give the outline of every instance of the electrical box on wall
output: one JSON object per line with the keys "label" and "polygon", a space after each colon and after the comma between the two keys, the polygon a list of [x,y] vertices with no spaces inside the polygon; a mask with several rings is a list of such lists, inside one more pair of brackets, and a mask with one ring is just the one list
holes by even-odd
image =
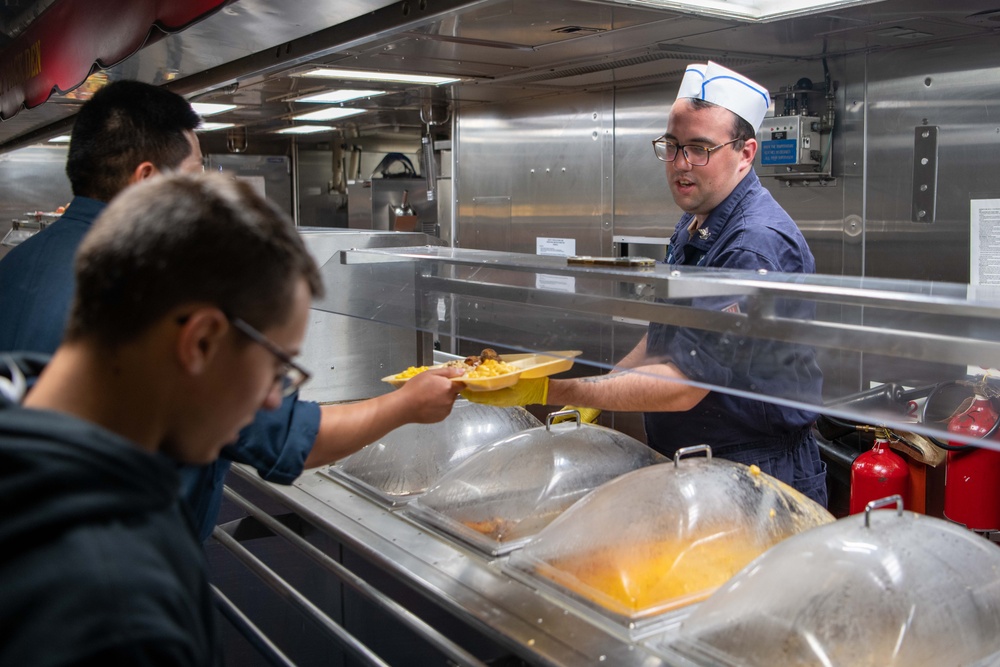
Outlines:
{"label": "electrical box on wall", "polygon": [[759,145],[755,163],[758,174],[790,181],[813,181],[832,180],[829,168],[830,134],[821,132],[822,120],[816,116],[791,115],[765,118],[757,135]]}
{"label": "electrical box on wall", "polygon": [[[793,85],[784,87],[774,94],[774,115],[765,117],[757,134],[758,148],[754,166],[759,176],[772,177],[789,185],[830,185],[836,183],[832,171],[833,132],[835,119],[835,86],[826,72],[823,86],[817,87],[808,78],[801,78]],[[818,104],[825,104],[825,111],[817,115],[809,112],[818,108]],[[817,99],[821,94],[823,102]]]}
{"label": "electrical box on wall", "polygon": [[821,154],[820,119],[814,116],[782,116],[778,117],[765,118],[757,136],[759,144],[758,161],[759,166],[783,168],[787,170],[800,171],[808,167],[812,172],[814,167],[821,164],[822,158]]}

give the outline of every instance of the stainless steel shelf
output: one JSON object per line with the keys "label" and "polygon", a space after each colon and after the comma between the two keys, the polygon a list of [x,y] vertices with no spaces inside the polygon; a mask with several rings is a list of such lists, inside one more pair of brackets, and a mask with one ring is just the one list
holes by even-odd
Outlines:
{"label": "stainless steel shelf", "polygon": [[[412,262],[414,270],[413,291],[445,293],[576,312],[633,318],[716,331],[739,331],[741,335],[849,350],[859,350],[917,360],[962,364],[979,364],[1000,361],[1000,343],[995,334],[1000,326],[1000,289],[955,284],[900,280],[722,270],[659,265],[650,269],[568,266],[566,258],[428,246],[422,247],[350,250],[342,253],[341,262],[346,265],[389,263]],[[862,323],[835,319],[829,314],[819,313],[814,321],[784,319],[774,316],[774,302],[780,299],[809,301],[819,308],[835,306],[865,309],[867,317]],[[754,307],[747,313],[712,312],[670,301],[729,296],[746,298]],[[588,284],[570,291],[533,287],[511,277],[529,274],[566,276]],[[651,289],[638,293],[621,293],[620,284],[647,284]],[[393,316],[385,312],[387,324]]]}

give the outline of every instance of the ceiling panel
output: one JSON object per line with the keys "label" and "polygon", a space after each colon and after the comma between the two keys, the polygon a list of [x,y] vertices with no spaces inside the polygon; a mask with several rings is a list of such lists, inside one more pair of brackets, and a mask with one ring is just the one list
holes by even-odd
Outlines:
{"label": "ceiling panel", "polygon": [[[292,99],[307,92],[363,85],[295,76],[318,64],[352,68],[447,74],[462,78],[457,85],[431,89],[410,84],[377,84],[391,94],[343,104],[368,112],[333,124],[342,132],[354,134],[421,126],[420,109],[431,103],[491,104],[512,99],[556,95],[572,90],[626,87],[678,80],[687,62],[710,59],[752,72],[755,65],[925,44],[1000,31],[1000,0],[890,0],[822,14],[761,24],[749,24],[590,0],[429,0],[389,3],[384,0],[286,3],[281,0],[239,0],[185,32],[165,38],[109,72],[111,78],[129,77],[163,84],[200,101],[229,102],[240,108],[212,119],[246,125],[252,133],[268,134],[290,123],[289,117],[308,108]],[[0,125],[0,151],[22,142],[25,132],[33,139],[65,129],[75,108],[50,102]]]}

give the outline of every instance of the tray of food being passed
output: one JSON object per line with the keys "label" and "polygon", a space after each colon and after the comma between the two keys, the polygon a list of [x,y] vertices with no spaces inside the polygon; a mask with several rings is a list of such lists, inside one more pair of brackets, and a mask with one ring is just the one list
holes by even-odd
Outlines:
{"label": "tray of food being passed", "polygon": [[574,360],[582,352],[577,350],[550,351],[530,354],[509,354],[499,355],[493,349],[487,348],[479,354],[433,366],[412,366],[399,373],[382,378],[381,380],[399,388],[411,378],[428,369],[446,367],[456,367],[465,371],[463,375],[451,378],[455,381],[463,382],[470,391],[492,391],[512,386],[522,378],[527,379],[543,377],[565,371],[572,367]]}

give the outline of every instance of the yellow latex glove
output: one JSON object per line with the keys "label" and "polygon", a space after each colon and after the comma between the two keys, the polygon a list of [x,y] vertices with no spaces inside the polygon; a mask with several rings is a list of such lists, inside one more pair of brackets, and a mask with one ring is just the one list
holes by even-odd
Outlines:
{"label": "yellow latex glove", "polygon": [[[568,405],[560,409],[559,412],[576,410],[580,415],[580,423],[595,423],[602,412],[600,409],[592,408],[586,408]],[[563,415],[552,419],[552,423],[560,423],[571,418],[571,415]]]}
{"label": "yellow latex glove", "polygon": [[471,391],[467,389],[461,392],[462,396],[471,402],[499,407],[511,407],[540,404],[545,406],[547,399],[549,377],[526,379],[519,380],[515,385],[507,388],[490,391]]}

